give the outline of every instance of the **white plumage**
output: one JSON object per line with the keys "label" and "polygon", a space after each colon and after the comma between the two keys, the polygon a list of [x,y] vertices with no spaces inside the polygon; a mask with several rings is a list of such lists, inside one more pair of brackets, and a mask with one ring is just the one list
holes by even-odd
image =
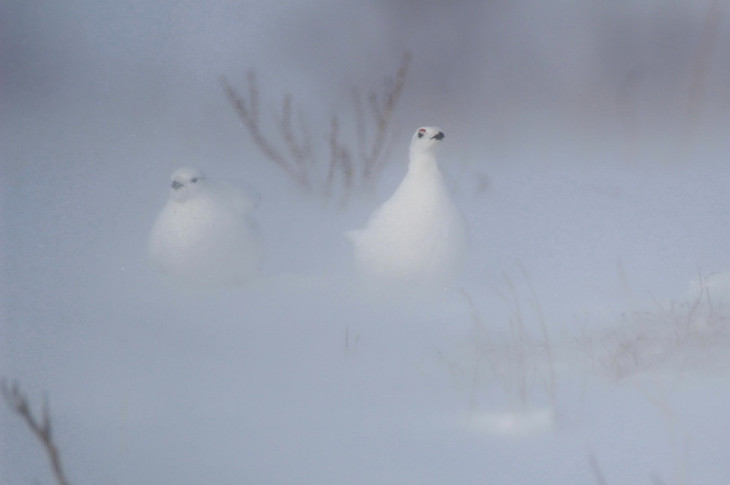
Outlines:
{"label": "white plumage", "polygon": [[436,127],[421,127],[414,134],[410,147],[410,159],[407,174],[393,195],[373,213],[364,229],[351,231],[346,234],[353,242],[355,261],[358,271],[365,279],[377,282],[405,283],[419,286],[428,285],[444,286],[454,281],[463,269],[468,251],[467,225],[463,216],[450,197],[437,164],[435,150],[445,135]]}
{"label": "white plumage", "polygon": [[154,223],[150,236],[148,249],[150,260],[161,271],[186,283],[209,285],[234,285],[244,283],[254,277],[259,270],[263,254],[263,250],[259,234],[250,214],[255,205],[252,199],[245,194],[227,185],[210,183],[201,170],[186,167],[176,170],[172,175],[169,199]]}

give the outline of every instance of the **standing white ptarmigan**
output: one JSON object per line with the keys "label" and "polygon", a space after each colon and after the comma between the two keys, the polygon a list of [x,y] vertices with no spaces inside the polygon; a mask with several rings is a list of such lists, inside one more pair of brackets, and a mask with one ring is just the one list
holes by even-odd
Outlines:
{"label": "standing white ptarmigan", "polygon": [[257,228],[250,215],[255,204],[252,199],[241,192],[227,185],[210,183],[201,170],[186,167],[176,170],[172,175],[169,199],[156,220],[150,234],[148,251],[151,262],[163,272],[185,283],[208,285],[235,285],[245,283],[257,275],[263,255],[263,248]]}
{"label": "standing white ptarmigan", "polygon": [[413,284],[419,286],[446,286],[455,280],[463,270],[468,251],[468,239],[466,222],[461,212],[452,201],[438,167],[435,154],[436,149],[445,135],[436,127],[422,127],[417,130],[411,141],[407,174],[393,195],[372,213],[365,228],[345,233],[353,241],[356,266],[361,276],[370,281]]}

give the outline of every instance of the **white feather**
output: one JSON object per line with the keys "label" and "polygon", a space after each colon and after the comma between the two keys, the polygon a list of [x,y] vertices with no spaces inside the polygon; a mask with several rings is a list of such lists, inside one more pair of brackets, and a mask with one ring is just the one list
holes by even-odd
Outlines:
{"label": "white feather", "polygon": [[467,225],[462,214],[453,202],[446,187],[436,161],[435,150],[444,135],[437,127],[423,127],[416,131],[410,146],[410,159],[407,174],[393,195],[372,213],[365,228],[345,233],[353,242],[356,267],[363,277],[370,280],[425,284],[448,285],[462,272],[468,252]]}
{"label": "white feather", "polygon": [[234,285],[243,283],[255,277],[260,267],[263,254],[262,242],[250,213],[256,203],[244,193],[224,184],[211,184],[200,170],[186,167],[176,170],[171,176],[172,186],[169,199],[154,223],[150,236],[148,249],[150,260],[161,271],[182,281],[195,284]]}

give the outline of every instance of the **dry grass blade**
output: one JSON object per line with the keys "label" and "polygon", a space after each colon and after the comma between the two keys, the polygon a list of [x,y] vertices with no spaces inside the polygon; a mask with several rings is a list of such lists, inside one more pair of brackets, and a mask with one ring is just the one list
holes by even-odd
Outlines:
{"label": "dry grass blade", "polygon": [[556,408],[556,382],[554,360],[554,356],[546,321],[536,292],[532,284],[527,271],[525,267],[520,263],[519,265],[523,278],[532,298],[533,309],[537,317],[540,328],[547,357],[547,362],[549,370],[549,393],[552,405]]}
{"label": "dry grass blade", "polygon": [[0,389],[5,400],[10,407],[22,418],[33,433],[41,442],[49,458],[55,479],[59,485],[68,485],[69,483],[64,474],[61,463],[58,449],[53,440],[52,435],[52,427],[50,415],[48,407],[47,399],[44,399],[40,423],[33,414],[26,396],[20,389],[19,384],[14,381],[9,387],[7,383],[4,379],[0,381]]}
{"label": "dry grass blade", "polygon": [[471,317],[475,332],[474,336],[476,348],[474,354],[475,361],[472,371],[468,410],[468,418],[470,420],[475,411],[477,400],[477,389],[480,377],[479,367],[479,359],[484,350],[490,348],[491,344],[488,333],[475,302],[462,286],[459,291],[465,299],[469,308]]}

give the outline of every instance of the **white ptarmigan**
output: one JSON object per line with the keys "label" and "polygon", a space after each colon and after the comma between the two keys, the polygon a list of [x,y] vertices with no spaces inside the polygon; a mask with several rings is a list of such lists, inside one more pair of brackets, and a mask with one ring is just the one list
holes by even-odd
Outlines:
{"label": "white ptarmigan", "polygon": [[242,284],[254,278],[259,271],[263,254],[263,248],[258,230],[250,214],[255,205],[252,199],[245,194],[227,185],[210,183],[200,169],[185,167],[177,170],[172,174],[169,199],[154,223],[149,240],[148,252],[151,262],[161,271],[183,282],[192,284],[225,286]]}
{"label": "white ptarmigan", "polygon": [[437,127],[420,127],[414,135],[410,146],[408,171],[395,193],[371,215],[365,229],[350,231],[345,235],[353,241],[355,261],[358,272],[364,279],[377,282],[440,287],[447,286],[455,280],[463,270],[468,252],[468,240],[467,225],[464,217],[451,198],[438,167],[435,152],[445,134]]}

